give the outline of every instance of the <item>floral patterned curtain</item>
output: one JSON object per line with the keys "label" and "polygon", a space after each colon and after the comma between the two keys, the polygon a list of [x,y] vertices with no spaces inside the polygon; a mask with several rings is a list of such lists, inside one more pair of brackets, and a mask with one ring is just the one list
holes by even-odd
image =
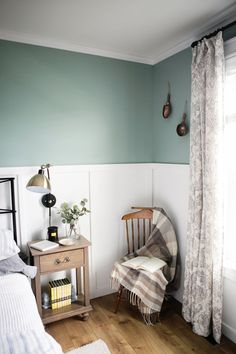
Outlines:
{"label": "floral patterned curtain", "polygon": [[192,323],[194,332],[203,336],[208,336],[212,331],[216,341],[220,343],[222,314],[222,263],[223,241],[223,229],[222,225],[223,213],[222,203],[223,199],[222,155],[223,135],[223,90],[224,68],[224,54],[222,32],[220,32],[214,37],[202,40],[197,46],[193,48],[192,67],[191,127],[190,138],[190,185],[189,208],[187,243],[187,252],[185,266],[185,276],[183,302],[183,315],[185,320]]}

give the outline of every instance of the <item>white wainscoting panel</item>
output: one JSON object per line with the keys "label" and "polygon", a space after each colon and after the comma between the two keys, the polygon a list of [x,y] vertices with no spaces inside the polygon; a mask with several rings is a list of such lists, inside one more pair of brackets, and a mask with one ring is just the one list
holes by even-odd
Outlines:
{"label": "white wainscoting panel", "polygon": [[[90,255],[91,293],[92,297],[101,296],[112,291],[110,284],[110,273],[114,262],[126,253],[126,243],[124,225],[121,221],[121,216],[130,210],[130,206],[141,205],[147,206],[158,205],[163,206],[171,218],[176,229],[179,243],[182,265],[184,261],[185,251],[187,216],[188,172],[189,167],[185,165],[145,164],[118,164],[114,165],[98,165],[54,166],[50,169],[51,173],[52,191],[56,196],[58,208],[63,201],[78,202],[84,197],[88,198],[91,214],[84,216],[80,219],[81,233],[91,240]],[[27,191],[25,187],[31,176],[37,173],[38,167],[21,167],[17,168],[0,168],[0,176],[16,176],[16,192],[19,242],[25,250],[27,242],[36,239],[43,239],[47,238],[48,216],[48,209],[42,206],[41,199],[42,195]],[[59,225],[59,235],[63,236],[64,230],[55,207],[52,211],[52,224]],[[183,287],[183,277],[182,275],[181,288],[174,294],[181,302]],[[0,191],[2,198],[7,200],[8,190]],[[11,225],[8,218],[5,223],[1,220],[2,227]]]}
{"label": "white wainscoting panel", "polygon": [[[110,285],[110,273],[114,262],[120,258],[126,251],[126,242],[124,225],[121,221],[121,216],[130,210],[130,206],[160,206],[164,208],[173,222],[177,235],[181,260],[181,278],[180,289],[173,294],[181,303],[183,292],[184,264],[186,249],[187,220],[188,208],[189,176],[189,165],[163,164],[153,164],[82,165],[76,166],[56,166],[51,168],[52,193],[57,197],[57,208],[63,201],[78,202],[84,197],[88,199],[91,214],[82,217],[80,221],[81,233],[91,241],[90,256],[91,296],[95,297],[104,295],[112,292]],[[0,177],[16,177],[16,198],[18,233],[18,242],[25,248],[28,241],[47,237],[48,217],[48,209],[44,208],[41,202],[42,195],[27,191],[25,187],[27,182],[31,176],[37,173],[38,167],[15,167],[13,168],[0,168]],[[235,272],[229,277],[225,271],[224,289],[223,332],[234,341],[236,341],[235,291],[236,291]],[[8,187],[0,184],[0,208],[10,207]],[[59,226],[59,234],[63,237],[64,231],[57,211],[53,208],[52,223]],[[11,227],[11,220],[9,216],[0,215],[0,228]],[[47,283],[49,277],[44,277],[43,284]],[[64,276],[60,272],[56,277]],[[72,282],[75,276],[72,272]]]}
{"label": "white wainscoting panel", "polygon": [[180,254],[181,268],[181,272],[180,287],[173,295],[182,303],[184,272],[184,265],[186,250],[187,220],[188,203],[189,183],[189,165],[165,164],[156,164],[153,170],[153,197],[154,205],[163,207],[171,219],[173,223],[177,236]]}
{"label": "white wainscoting panel", "polygon": [[235,343],[236,343],[236,310],[235,306],[236,290],[236,269],[224,269],[224,281],[223,304],[223,320],[222,329],[223,333]]}
{"label": "white wainscoting panel", "polygon": [[[124,254],[125,242],[124,229],[120,219],[129,209],[133,204],[151,205],[152,197],[152,164],[119,164],[115,165],[61,166],[53,166],[50,170],[52,186],[52,192],[57,198],[56,207],[59,207],[62,202],[77,203],[83,198],[88,198],[91,214],[81,217],[80,222],[80,232],[91,240],[90,255],[91,291],[92,297],[100,296],[112,292],[110,285],[110,273],[114,262]],[[0,176],[12,176],[16,178],[16,199],[18,230],[18,242],[26,251],[28,241],[47,238],[48,216],[48,210],[41,203],[42,194],[29,192],[26,188],[27,181],[38,171],[39,167],[21,167],[17,168],[0,168]],[[64,228],[56,209],[52,208],[52,224],[59,226],[59,236],[64,236]],[[2,186],[0,190],[0,197],[4,203],[3,207],[9,206],[9,186]],[[1,216],[0,227],[11,227],[10,217]],[[47,284],[48,278],[44,278],[42,283]],[[64,276],[57,272],[56,278]]]}
{"label": "white wainscoting panel", "polygon": [[111,292],[110,281],[110,275],[114,262],[126,253],[126,242],[124,230],[124,225],[121,221],[122,215],[129,211],[131,206],[140,205],[151,205],[152,199],[152,173],[150,165],[117,165],[110,168],[100,168],[91,171],[90,181],[91,189],[91,207],[92,211],[91,216],[92,254],[92,266],[93,272],[92,276],[93,292],[94,297],[103,295]]}

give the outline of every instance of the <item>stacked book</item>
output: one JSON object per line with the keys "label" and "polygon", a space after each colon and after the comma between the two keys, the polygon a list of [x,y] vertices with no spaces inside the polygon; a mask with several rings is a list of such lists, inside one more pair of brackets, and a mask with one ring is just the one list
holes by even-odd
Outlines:
{"label": "stacked book", "polygon": [[65,278],[63,279],[55,280],[49,282],[49,289],[51,300],[51,306],[54,311],[54,309],[58,309],[60,308],[71,304],[71,284],[69,280],[70,279]]}

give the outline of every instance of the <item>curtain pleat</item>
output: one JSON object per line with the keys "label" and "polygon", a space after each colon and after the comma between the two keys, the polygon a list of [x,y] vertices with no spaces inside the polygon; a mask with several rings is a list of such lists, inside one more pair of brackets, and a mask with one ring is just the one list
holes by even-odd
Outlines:
{"label": "curtain pleat", "polygon": [[201,41],[197,46],[193,48],[192,67],[190,150],[190,187],[186,259],[185,264],[185,273],[183,303],[183,315],[185,320],[192,323],[194,332],[203,336],[208,336],[212,331],[216,342],[220,342],[221,335],[222,309],[222,292],[223,288],[222,271],[223,243],[223,171],[222,167],[223,153],[223,91],[224,69],[224,49],[221,31],[215,37]]}

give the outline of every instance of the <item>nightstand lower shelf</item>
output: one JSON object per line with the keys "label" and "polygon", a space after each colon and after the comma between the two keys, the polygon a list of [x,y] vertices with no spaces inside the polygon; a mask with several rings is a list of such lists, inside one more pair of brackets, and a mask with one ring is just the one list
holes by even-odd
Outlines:
{"label": "nightstand lower shelf", "polygon": [[[44,324],[46,324],[73,316],[79,316],[84,320],[88,318],[88,312],[92,310],[90,303],[89,290],[89,273],[88,250],[90,243],[87,239],[80,235],[80,239],[75,242],[72,246],[59,246],[50,250],[42,252],[31,247],[33,243],[28,243],[31,257],[31,264],[37,266],[38,270],[36,276],[32,282],[38,308],[38,310]],[[65,306],[58,309],[42,309],[42,302],[41,275],[50,275],[57,272],[76,269],[76,289],[77,301],[72,303],[71,305]]]}
{"label": "nightstand lower shelf", "polygon": [[52,322],[71,317],[71,316],[80,315],[84,314],[92,310],[92,306],[91,305],[87,306],[84,306],[78,303],[79,302],[75,302],[70,305],[57,309],[51,310],[53,309],[42,310],[42,320],[44,324],[48,324]]}

